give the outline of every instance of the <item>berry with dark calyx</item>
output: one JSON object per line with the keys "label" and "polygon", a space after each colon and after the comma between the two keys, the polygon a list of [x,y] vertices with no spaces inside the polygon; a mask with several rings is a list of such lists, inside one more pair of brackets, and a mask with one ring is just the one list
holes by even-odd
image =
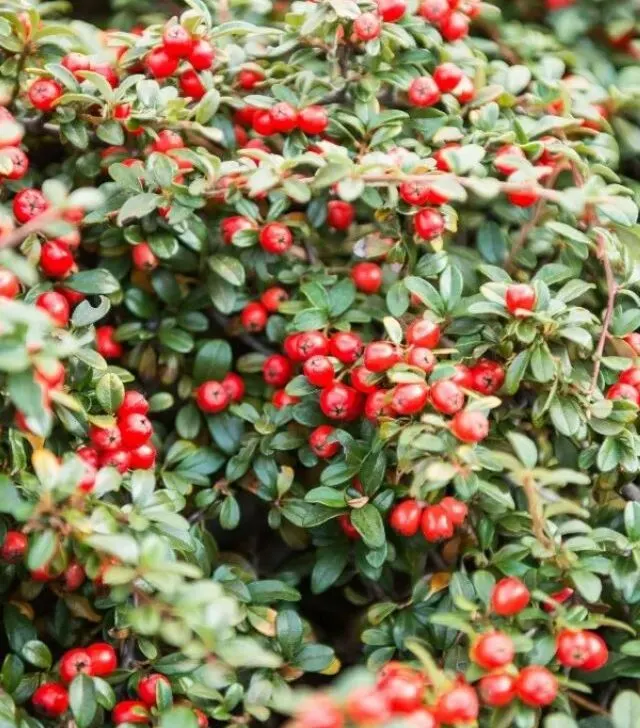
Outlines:
{"label": "berry with dark calyx", "polygon": [[264,381],[268,384],[275,387],[283,387],[288,383],[292,376],[293,372],[293,368],[288,358],[279,354],[275,354],[268,357],[263,364],[262,370]]}
{"label": "berry with dark calyx", "polygon": [[445,509],[438,505],[429,505],[424,508],[421,518],[421,528],[424,538],[429,542],[434,542],[452,537],[454,532],[453,524]]}
{"label": "berry with dark calyx", "polygon": [[445,226],[445,222],[443,216],[438,210],[431,208],[426,208],[419,211],[414,217],[414,227],[416,232],[419,237],[425,240],[432,240],[440,236],[444,232]]}
{"label": "berry with dark calyx", "polygon": [[195,71],[205,71],[210,69],[213,64],[215,56],[215,51],[209,42],[204,39],[199,39],[193,42],[193,43],[187,59]]}
{"label": "berry with dark calyx", "polygon": [[69,322],[70,314],[70,307],[65,297],[61,294],[54,291],[49,291],[40,294],[36,300],[35,305],[47,313],[55,325],[61,328],[66,327]]}
{"label": "berry with dark calyx", "polygon": [[516,681],[516,692],[519,699],[528,706],[536,708],[543,707],[551,704],[556,698],[558,691],[558,683],[556,677],[545,667],[538,665],[530,665],[521,670]]}
{"label": "berry with dark calyx", "polygon": [[492,707],[503,707],[511,703],[516,698],[516,678],[510,674],[503,672],[496,672],[483,676],[479,681],[477,690],[481,700],[486,705]]}
{"label": "berry with dark calyx", "polygon": [[32,703],[37,711],[51,718],[57,718],[67,711],[69,707],[69,697],[66,688],[60,684],[55,682],[44,682],[36,689],[31,698]]}
{"label": "berry with dark calyx", "polygon": [[364,364],[367,369],[375,373],[386,371],[400,361],[401,356],[397,346],[389,342],[383,341],[377,341],[369,344],[365,347],[364,354]]}
{"label": "berry with dark calyx", "polygon": [[426,383],[421,382],[398,384],[395,388],[391,400],[391,406],[394,412],[402,416],[408,416],[417,414],[423,410],[427,403],[429,396],[429,388]]}
{"label": "berry with dark calyx", "polygon": [[321,134],[325,132],[329,124],[329,116],[327,110],[322,106],[314,105],[302,109],[298,114],[298,128],[306,134],[311,135]]}
{"label": "berry with dark calyx", "polygon": [[410,105],[421,108],[431,107],[438,103],[441,97],[440,90],[434,78],[430,76],[422,76],[413,80],[410,85],[408,91],[408,98]]}
{"label": "berry with dark calyx", "polygon": [[365,417],[371,421],[375,422],[378,418],[383,416],[387,417],[391,417],[394,413],[391,403],[390,393],[384,390],[377,390],[368,394],[365,401],[364,410]]}
{"label": "berry with dark calyx", "polygon": [[437,720],[441,723],[451,725],[456,725],[468,723],[472,723],[477,719],[479,711],[479,703],[477,695],[472,686],[464,684],[458,684],[441,696],[436,705],[434,713]]}
{"label": "berry with dark calyx", "polygon": [[235,372],[230,372],[226,374],[221,383],[223,388],[227,393],[231,402],[238,402],[243,398],[245,391],[245,386],[243,378]]}
{"label": "berry with dark calyx", "polygon": [[164,50],[171,56],[178,58],[182,58],[188,55],[191,51],[193,47],[193,41],[189,32],[183,27],[177,24],[173,24],[166,27],[163,33],[162,40]]}
{"label": "berry with dark calyx", "polygon": [[289,133],[296,129],[298,121],[298,115],[296,110],[289,104],[285,102],[279,102],[272,107],[269,112],[274,131],[285,134]]}
{"label": "berry with dark calyx", "polygon": [[59,671],[61,679],[67,683],[71,682],[76,675],[81,674],[91,675],[92,671],[92,662],[89,654],[84,648],[76,648],[68,651],[61,658]]}
{"label": "berry with dark calyx", "polygon": [[438,23],[448,15],[450,11],[448,0],[422,0],[418,12],[424,19],[431,23]]}
{"label": "berry with dark calyx", "polygon": [[147,442],[153,434],[153,426],[150,420],[144,415],[137,413],[130,413],[118,418],[118,426],[121,432],[122,446],[129,451],[139,447]]}
{"label": "berry with dark calyx", "polygon": [[313,430],[309,437],[309,446],[316,456],[324,459],[328,459],[336,455],[339,451],[341,446],[339,441],[332,438],[335,428],[329,425],[320,425]]}
{"label": "berry with dark calyx", "polygon": [[354,20],[353,29],[358,40],[366,42],[379,37],[381,30],[381,22],[376,14],[369,12],[363,13]]}
{"label": "berry with dark calyx", "polygon": [[353,205],[347,202],[340,200],[333,200],[328,202],[327,207],[327,221],[330,226],[338,230],[345,230],[351,225],[355,217],[355,211]]}
{"label": "berry with dark calyx", "polygon": [[179,62],[178,58],[169,54],[164,47],[159,47],[152,50],[147,56],[145,62],[146,69],[155,79],[163,79],[172,76],[178,68]]}
{"label": "berry with dark calyx", "polygon": [[450,496],[446,496],[438,503],[447,513],[454,526],[459,526],[463,524],[466,519],[468,512],[468,508],[466,504],[459,500]]}
{"label": "berry with dark calyx", "polygon": [[206,413],[213,414],[224,411],[228,406],[230,402],[230,398],[228,393],[223,386],[221,382],[214,380],[208,380],[200,385],[196,391],[196,403],[200,410]]}
{"label": "berry with dark calyx", "polygon": [[358,415],[359,411],[358,407],[360,400],[360,395],[356,390],[339,382],[335,382],[321,391],[319,400],[320,408],[325,416],[338,421],[347,421],[352,420]]}
{"label": "berry with dark calyx", "polygon": [[471,411],[465,410],[455,414],[451,422],[451,431],[453,435],[463,442],[470,444],[477,443],[485,439],[489,432],[489,422],[486,415],[478,411]]}
{"label": "berry with dark calyx", "polygon": [[410,365],[418,368],[426,373],[430,373],[434,368],[437,361],[436,358],[431,349],[421,346],[412,347],[407,353],[406,362]]}
{"label": "berry with dark calyx", "polygon": [[398,188],[398,192],[403,201],[410,205],[421,206],[427,203],[429,199],[429,186],[426,182],[414,181],[408,181],[400,184]]}
{"label": "berry with dark calyx", "polygon": [[[116,426],[104,427],[91,426],[89,430],[89,437],[92,443],[97,449],[102,451],[109,450],[115,450],[120,448],[122,444],[120,429]],[[97,463],[90,459],[87,461],[95,466]]]}
{"label": "berry with dark calyx", "polygon": [[413,321],[407,329],[405,335],[406,340],[408,344],[433,349],[438,345],[441,333],[440,326],[428,318],[421,318]]}
{"label": "berry with dark calyx", "polygon": [[56,81],[52,79],[40,78],[31,85],[28,92],[29,99],[33,106],[40,111],[47,112],[52,111],[57,101],[63,94],[63,87]]}
{"label": "berry with dark calyx", "polygon": [[395,505],[390,514],[389,521],[391,528],[399,534],[408,537],[414,536],[419,531],[422,509],[417,500],[409,499]]}
{"label": "berry with dark calyx", "polygon": [[5,533],[4,539],[0,548],[0,558],[6,562],[13,563],[20,561],[24,556],[27,550],[28,542],[27,536],[23,532],[10,530]]}
{"label": "berry with dark calyx", "polygon": [[118,658],[115,650],[109,643],[94,643],[85,648],[91,660],[91,674],[100,677],[105,677],[110,675],[118,668]]}
{"label": "berry with dark calyx", "polygon": [[393,23],[400,19],[406,12],[406,4],[405,0],[376,0],[378,8],[378,13],[385,22]]}
{"label": "berry with dark calyx", "polygon": [[162,682],[169,687],[170,683],[167,677],[159,673],[152,673],[140,679],[137,688],[138,697],[149,707],[155,707],[157,703],[157,685]]}
{"label": "berry with dark calyx", "polygon": [[260,231],[259,236],[259,243],[265,251],[277,255],[282,255],[290,248],[293,242],[293,236],[289,228],[280,223],[274,222],[266,224]]}
{"label": "berry with dark calyx", "polygon": [[122,344],[115,339],[116,331],[113,326],[104,325],[96,328],[96,349],[105,359],[118,359],[123,355],[124,351]]}
{"label": "berry with dark calyx", "polygon": [[351,270],[351,278],[359,291],[369,294],[373,294],[378,292],[382,284],[382,270],[378,264],[370,262],[362,262],[355,264]]}
{"label": "berry with dark calyx", "polygon": [[340,332],[333,335],[329,341],[329,353],[343,363],[348,364],[353,364],[361,356],[364,346],[362,341],[358,334],[347,332]]}
{"label": "berry with dark calyx", "polygon": [[29,168],[29,157],[18,147],[4,147],[0,153],[0,158],[5,158],[9,160],[11,164],[11,171],[5,174],[6,179],[13,180],[13,181],[22,179],[26,174]]}
{"label": "berry with dark calyx", "polygon": [[262,331],[266,326],[268,318],[268,310],[259,302],[251,302],[245,306],[241,314],[241,322],[244,329],[252,333],[256,333]]}
{"label": "berry with dark calyx", "polygon": [[477,392],[486,396],[492,395],[499,390],[504,382],[505,376],[504,368],[497,362],[487,359],[479,360],[469,371],[470,383],[470,388]]}
{"label": "berry with dark calyx", "polygon": [[331,361],[328,357],[321,355],[315,355],[306,360],[303,366],[303,372],[308,381],[315,386],[323,388],[328,386],[333,382],[335,375],[334,367]]}
{"label": "berry with dark calyx", "polygon": [[286,290],[278,286],[274,286],[263,292],[260,297],[260,301],[270,314],[278,311],[281,303],[288,300],[289,296]]}
{"label": "berry with dark calyx", "polygon": [[505,304],[508,311],[516,317],[526,315],[526,312],[534,309],[536,302],[536,296],[535,289],[531,286],[527,284],[512,284],[507,287],[505,295]]}
{"label": "berry with dark calyx", "polygon": [[453,415],[464,407],[465,400],[465,396],[460,387],[451,380],[442,379],[435,382],[431,385],[430,394],[430,400],[433,407],[444,414]]}
{"label": "berry with dark calyx", "polygon": [[433,78],[440,91],[446,93],[453,91],[458,85],[464,76],[463,70],[451,62],[446,62],[434,68]]}
{"label": "berry with dark calyx", "polygon": [[580,630],[563,629],[558,634],[556,638],[556,656],[561,665],[565,667],[575,668],[580,667],[584,664],[589,655],[588,648],[588,640],[586,636],[586,631]]}
{"label": "berry with dark calyx", "polygon": [[147,707],[144,702],[137,700],[125,700],[116,703],[112,711],[112,719],[115,725],[119,725],[124,723],[137,724],[145,724],[150,723],[151,719]]}
{"label": "berry with dark calyx", "polygon": [[13,200],[12,207],[14,216],[19,223],[24,224],[44,213],[48,210],[50,206],[48,201],[39,190],[32,188],[26,188],[17,193]]}
{"label": "berry with dark calyx", "polygon": [[487,670],[491,670],[507,665],[512,662],[515,655],[515,649],[511,637],[503,632],[497,631],[490,631],[480,635],[473,643],[470,655],[472,660],[481,667]]}
{"label": "berry with dark calyx", "polygon": [[530,592],[524,583],[515,577],[505,577],[496,583],[491,594],[491,609],[497,615],[506,617],[513,616],[525,609],[529,603],[530,599]]}
{"label": "berry with dark calyx", "polygon": [[40,266],[45,276],[52,278],[63,278],[70,272],[75,264],[74,258],[68,246],[55,240],[48,240],[41,246]]}
{"label": "berry with dark calyx", "polygon": [[327,338],[322,332],[310,330],[299,334],[296,340],[296,359],[300,361],[305,361],[315,355],[325,355],[329,353],[329,342]]}

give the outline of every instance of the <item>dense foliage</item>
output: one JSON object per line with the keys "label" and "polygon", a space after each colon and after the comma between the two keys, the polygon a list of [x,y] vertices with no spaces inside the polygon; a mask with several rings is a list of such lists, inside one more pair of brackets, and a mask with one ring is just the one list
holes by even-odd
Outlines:
{"label": "dense foliage", "polygon": [[640,724],[640,488],[633,483],[640,469],[640,229],[637,224],[640,189],[640,10],[635,0],[513,0],[491,5],[472,0],[330,0],[284,3],[189,0],[182,7],[118,0],[108,31],[90,24],[91,3],[69,16],[63,3],[4,2],[0,3],[0,376],[2,400],[0,555],[3,663],[0,672],[0,727],[155,725],[165,728],[283,724],[304,728],[378,725],[579,728],[637,728]]}

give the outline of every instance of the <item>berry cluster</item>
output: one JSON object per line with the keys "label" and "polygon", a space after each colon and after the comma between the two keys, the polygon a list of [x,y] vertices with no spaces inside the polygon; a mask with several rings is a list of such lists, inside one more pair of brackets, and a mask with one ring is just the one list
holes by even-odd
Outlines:
{"label": "berry cluster", "polygon": [[[610,386],[606,393],[606,398],[612,400],[622,399],[631,402],[640,408],[640,367],[636,366],[631,366],[620,373],[616,382]],[[625,338],[629,344],[636,339],[631,340],[628,338],[637,336],[637,334],[632,334]]]}
{"label": "berry cluster", "polygon": [[283,288],[276,285],[265,290],[261,295],[259,301],[254,301],[247,304],[244,308],[241,315],[241,321],[244,328],[251,333],[256,333],[262,331],[266,326],[269,315],[277,312],[281,303],[289,298],[287,291]]}
{"label": "berry cluster", "polygon": [[452,537],[455,529],[463,524],[467,516],[468,509],[465,503],[447,495],[436,505],[424,505],[413,499],[407,499],[397,504],[390,513],[389,520],[391,528],[399,534],[406,537],[413,537],[420,528],[424,537],[428,542],[434,542]]}
{"label": "berry cluster", "polygon": [[204,382],[196,389],[195,394],[196,404],[202,412],[209,414],[215,414],[224,411],[232,403],[240,401],[244,397],[245,388],[244,381],[241,376],[234,372],[229,372],[221,381],[211,380]]}

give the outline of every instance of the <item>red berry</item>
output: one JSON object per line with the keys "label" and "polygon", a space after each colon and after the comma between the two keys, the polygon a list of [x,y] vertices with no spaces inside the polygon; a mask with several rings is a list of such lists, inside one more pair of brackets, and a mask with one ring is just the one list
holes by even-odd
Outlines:
{"label": "red berry", "polygon": [[453,42],[465,38],[469,32],[469,20],[467,16],[460,12],[454,12],[446,16],[440,21],[440,32],[446,41]]}
{"label": "red berry", "polygon": [[114,467],[122,474],[126,473],[129,469],[131,460],[129,452],[125,450],[116,450],[104,451],[100,456],[99,467]]}
{"label": "red berry", "polygon": [[274,286],[263,292],[260,298],[262,305],[266,308],[268,312],[273,313],[277,312],[281,303],[288,300],[289,296],[286,290],[280,287]]}
{"label": "red berry", "polygon": [[137,413],[130,413],[118,418],[118,426],[121,432],[122,446],[127,450],[132,450],[137,448],[144,444],[150,439],[153,434],[153,426],[150,420],[144,415]]}
{"label": "red berry", "polygon": [[67,691],[61,684],[54,682],[45,682],[38,687],[33,694],[31,699],[36,710],[49,717],[56,718],[66,712],[69,706],[69,699]]}
{"label": "red berry", "polygon": [[[574,595],[574,590],[569,587],[565,587],[557,592],[556,592],[549,595],[553,600],[559,604],[563,603],[570,599]],[[557,608],[552,604],[544,602],[542,605],[543,609],[548,612],[553,612]]]}
{"label": "red berry", "polygon": [[512,616],[519,613],[529,604],[530,596],[530,592],[524,583],[515,577],[505,577],[496,583],[492,590],[491,599],[491,605],[493,612],[501,616]]}
{"label": "red berry", "polygon": [[505,295],[505,304],[508,312],[517,317],[522,316],[524,312],[533,310],[536,303],[536,292],[532,285],[525,284],[512,284],[507,287]]}
{"label": "red berry", "polygon": [[179,149],[184,147],[184,141],[179,133],[166,129],[160,131],[157,136],[152,145],[153,151],[165,153],[175,149]]}
{"label": "red berry", "polygon": [[262,331],[266,326],[268,318],[268,313],[266,308],[259,302],[251,302],[245,306],[241,314],[241,319],[242,325],[248,332],[255,333]]}
{"label": "red berry", "polygon": [[466,504],[452,497],[448,496],[440,501],[439,505],[445,510],[455,527],[463,524],[467,516],[468,510]]}
{"label": "red berry", "polygon": [[465,75],[453,91],[453,93],[461,104],[466,104],[472,101],[475,97],[476,90],[472,80]]}
{"label": "red berry", "polygon": [[465,396],[460,387],[451,380],[438,380],[431,386],[430,395],[431,402],[435,409],[445,414],[452,415],[463,408],[465,400]]}
{"label": "red berry", "polygon": [[179,59],[169,54],[164,47],[159,47],[152,50],[147,56],[145,62],[146,69],[154,78],[161,79],[169,77],[177,70],[179,63]]}
{"label": "red berry", "polygon": [[479,702],[475,690],[471,686],[464,684],[459,684],[440,697],[436,705],[435,712],[435,716],[438,721],[445,724],[457,725],[464,723],[472,723],[476,721],[479,711]]}
{"label": "red berry", "polygon": [[233,372],[229,372],[223,379],[221,383],[223,388],[227,393],[231,402],[235,402],[239,401],[243,398],[245,391],[245,386],[244,381],[241,376]]}
{"label": "red berry", "polygon": [[104,77],[112,88],[118,87],[119,80],[118,76],[114,68],[108,63],[91,63],[91,69],[92,71]]}
{"label": "red berry", "polygon": [[279,354],[275,354],[270,356],[264,361],[262,370],[264,381],[268,384],[275,387],[284,387],[292,377],[293,371],[292,365],[288,358]]}
{"label": "red berry", "polygon": [[431,208],[426,208],[419,211],[414,217],[414,225],[417,235],[424,240],[432,240],[440,236],[443,232],[445,228],[445,222],[443,216],[438,210]]}
{"label": "red berry", "polygon": [[65,682],[70,682],[79,674],[85,674],[90,675],[92,671],[91,658],[89,654],[85,649],[80,648],[76,648],[66,652],[61,658],[59,671],[61,679]]}
{"label": "red berry", "polygon": [[52,79],[41,78],[33,82],[28,91],[28,97],[33,106],[40,111],[49,112],[53,109],[56,102],[63,94],[63,87],[56,81]]}
{"label": "red berry", "polygon": [[545,667],[537,665],[531,665],[522,669],[516,681],[516,691],[520,700],[527,705],[534,708],[548,706],[555,700],[558,690],[558,685],[556,677]]}
{"label": "red berry", "polygon": [[585,671],[594,671],[603,667],[608,662],[608,649],[606,643],[597,633],[590,631],[585,631],[588,645],[588,656],[581,666],[581,669]]}
{"label": "red berry", "polygon": [[623,399],[632,402],[637,406],[640,406],[640,390],[630,385],[618,382],[610,387],[606,394],[606,398],[612,400]]}
{"label": "red berry", "polygon": [[5,268],[0,268],[0,297],[14,299],[20,294],[20,284],[18,278],[10,271]]}
{"label": "red berry", "polygon": [[429,506],[423,510],[421,518],[421,529],[425,539],[430,542],[435,542],[442,539],[452,538],[454,531],[454,527],[445,509],[438,505]]}
{"label": "red berry", "polygon": [[0,557],[5,561],[12,563],[21,560],[26,552],[28,543],[26,535],[19,531],[10,531],[6,533],[0,549]]}
{"label": "red berry", "polygon": [[336,455],[341,447],[339,441],[335,440],[328,442],[329,438],[334,434],[335,428],[329,425],[320,425],[310,433],[308,442],[311,449],[319,458],[328,459]]}
{"label": "red berry", "polygon": [[86,574],[82,565],[77,562],[72,562],[66,569],[63,575],[65,587],[68,591],[74,591],[80,588],[80,587],[84,582],[86,578]]}
{"label": "red berry", "polygon": [[407,725],[409,725],[413,728],[438,728],[438,724],[434,715],[431,710],[425,707],[421,707],[407,715],[406,718]]}
{"label": "red berry", "polygon": [[149,404],[146,398],[139,392],[135,390],[129,390],[125,392],[123,401],[117,410],[118,417],[122,417],[126,415],[135,413],[144,415],[148,413],[149,409]]}
{"label": "red berry", "polygon": [[[105,451],[110,451],[119,449],[122,444],[120,429],[115,426],[105,427],[91,426],[89,430],[89,437],[91,442],[98,450]],[[91,464],[96,465],[90,457],[86,456],[81,456]]]}
{"label": "red berry", "polygon": [[135,245],[132,250],[132,261],[135,268],[144,271],[149,271],[153,270],[158,266],[159,262],[158,258],[152,250],[148,243],[144,242]]}
{"label": "red berry", "polygon": [[340,332],[331,336],[329,344],[330,354],[343,363],[348,364],[352,364],[361,356],[363,349],[363,342],[357,334],[349,332]]}
{"label": "red berry", "polygon": [[482,412],[466,410],[456,413],[451,422],[451,431],[455,437],[463,442],[471,444],[479,442],[486,438],[489,432],[489,422],[486,416]]}
{"label": "red berry", "polygon": [[244,90],[251,90],[259,83],[264,80],[265,76],[262,72],[254,69],[241,69],[237,75],[237,81],[239,86]]}
{"label": "red berry", "polygon": [[123,355],[124,351],[122,344],[115,339],[116,329],[112,326],[101,326],[96,328],[96,350],[106,359],[115,359],[119,358]]}
{"label": "red berry", "polygon": [[17,193],[13,200],[12,207],[14,216],[19,223],[24,224],[44,213],[49,207],[49,203],[42,193],[38,190],[33,188],[26,188]]}
{"label": "red berry", "polygon": [[636,355],[640,355],[640,333],[631,333],[624,336],[623,339],[633,350]]}
{"label": "red berry", "polygon": [[403,201],[410,205],[421,206],[428,202],[430,193],[429,186],[426,182],[416,181],[408,181],[400,184],[398,188],[398,192]]}
{"label": "red berry", "polygon": [[327,110],[322,106],[316,105],[312,105],[301,110],[298,115],[298,128],[306,134],[311,135],[321,134],[326,131],[329,124],[329,116]]}
{"label": "red berry", "polygon": [[112,713],[112,721],[117,725],[124,723],[139,724],[145,724],[150,722],[150,718],[147,707],[142,701],[136,700],[125,700],[117,703],[114,707]]}
{"label": "red berry", "polygon": [[257,109],[253,115],[252,120],[252,127],[255,132],[263,136],[269,136],[275,133],[275,129],[270,111],[265,109]]}
{"label": "red berry", "polygon": [[90,70],[91,65],[90,58],[84,54],[75,52],[71,52],[63,57],[61,61],[60,60],[61,65],[75,75],[82,71]]}
{"label": "red berry", "polygon": [[413,106],[424,108],[433,106],[439,102],[440,98],[440,91],[434,79],[430,76],[426,75],[413,79],[408,90],[408,97],[409,103]]}
{"label": "red berry", "polygon": [[419,8],[419,14],[426,20],[431,23],[438,23],[447,16],[450,11],[449,5],[447,0],[423,0]]}
{"label": "red berry", "polygon": [[426,383],[422,382],[398,384],[394,389],[391,401],[391,407],[398,415],[405,416],[417,414],[423,410],[427,403],[429,395],[429,389]]}
{"label": "red berry", "polygon": [[321,391],[319,402],[321,411],[329,418],[341,421],[353,420],[358,415],[359,395],[356,390],[338,382],[334,383]]}
{"label": "red berry", "polygon": [[640,387],[640,367],[632,366],[621,373],[618,378],[618,382],[624,384],[628,384],[637,388]]}
{"label": "red berry", "polygon": [[328,202],[327,207],[327,221],[330,227],[340,230],[347,229],[353,222],[355,215],[354,207],[350,203],[340,200],[333,200]]}
{"label": "red berry", "polygon": [[385,22],[393,23],[400,19],[406,13],[406,4],[405,0],[377,0],[378,11],[380,15]]}
{"label": "red berry", "polygon": [[279,102],[272,107],[269,112],[274,132],[289,133],[297,127],[298,117],[297,111],[289,104],[285,102]]}
{"label": "red berry", "polygon": [[171,56],[178,58],[182,58],[188,55],[191,51],[193,47],[193,41],[188,31],[183,26],[176,24],[165,27],[162,39],[164,50]]}
{"label": "red berry", "polygon": [[373,294],[378,292],[382,284],[382,280],[383,276],[381,267],[375,263],[369,262],[360,262],[353,266],[351,270],[351,277],[358,290],[368,294]]}
{"label": "red berry", "polygon": [[345,712],[348,718],[357,725],[363,724],[368,725],[384,724],[390,715],[390,710],[387,698],[384,694],[378,691],[374,688],[364,687],[354,689],[347,699],[345,706]]}
{"label": "red berry", "polygon": [[482,701],[487,705],[491,707],[502,707],[511,703],[516,696],[516,678],[509,674],[498,672],[483,676],[478,683],[478,692]]}
{"label": "red berry", "polygon": [[35,306],[47,312],[55,325],[61,328],[66,327],[69,321],[70,313],[70,307],[65,297],[59,293],[52,291],[48,291],[39,295],[36,300]]}
{"label": "red berry", "polygon": [[355,34],[360,41],[369,41],[379,37],[381,30],[381,23],[379,18],[372,12],[364,12],[354,20],[353,29]]}
{"label": "red berry", "polygon": [[364,407],[364,413],[366,418],[374,422],[380,417],[384,416],[389,417],[393,415],[394,411],[391,406],[390,397],[390,393],[384,390],[377,390],[367,395]]}
{"label": "red berry", "polygon": [[132,469],[142,469],[147,470],[153,468],[155,465],[157,451],[151,443],[147,442],[134,449],[129,452],[129,467]]}
{"label": "red berry", "polygon": [[562,629],[556,637],[556,656],[561,665],[572,668],[581,667],[587,659],[589,655],[587,633],[583,630],[578,630]]}
{"label": "red berry", "polygon": [[188,61],[196,71],[202,71],[209,70],[213,64],[215,53],[213,48],[207,40],[203,39],[199,39],[193,43],[188,56]]}
{"label": "red berry", "polygon": [[231,244],[235,235],[244,230],[256,230],[256,224],[248,218],[241,216],[233,216],[223,219],[220,225],[220,229],[223,241],[227,244]]}
{"label": "red berry", "polygon": [[191,98],[195,100],[201,99],[207,91],[207,89],[197,72],[192,69],[187,69],[181,73],[178,79],[182,96]]}
{"label": "red berry", "polygon": [[204,413],[218,413],[226,409],[231,401],[228,393],[220,382],[214,380],[210,380],[201,384],[196,391],[196,404]]}
{"label": "red berry", "polygon": [[469,373],[471,384],[471,389],[486,396],[493,394],[499,390],[503,383],[505,378],[504,368],[498,363],[488,359],[484,359],[479,361],[476,365],[470,368]]}
{"label": "red berry", "polygon": [[114,107],[113,114],[114,119],[122,121],[126,120],[130,117],[132,109],[131,105],[127,103],[118,104]]}
{"label": "red berry", "polygon": [[25,152],[18,147],[12,146],[8,146],[3,148],[0,156],[8,159],[11,163],[11,171],[3,176],[10,180],[21,180],[26,174],[29,167],[29,159]]}
{"label": "red berry", "polygon": [[289,228],[280,223],[274,222],[266,224],[260,231],[259,236],[259,243],[265,251],[277,255],[282,255],[290,248],[293,242],[293,236]]}
{"label": "red berry", "polygon": [[318,331],[308,331],[299,334],[296,339],[296,360],[305,361],[315,355],[327,355],[329,352],[329,342],[324,334]]}
{"label": "red berry", "polygon": [[498,631],[490,631],[479,636],[472,645],[471,654],[472,660],[478,665],[486,670],[490,670],[510,664],[515,656],[515,649],[512,639],[505,633]]}
{"label": "red berry", "polygon": [[527,159],[521,148],[515,145],[503,145],[497,152],[493,164],[497,171],[506,176],[510,175],[517,171],[522,165],[519,161]]}
{"label": "red berry", "polygon": [[433,78],[441,93],[447,93],[452,91],[458,86],[464,75],[463,70],[451,62],[446,62],[436,67],[433,73]]}
{"label": "red berry", "polygon": [[426,373],[430,373],[434,368],[437,360],[431,349],[424,347],[412,347],[408,352],[406,358],[407,363],[422,370]]}
{"label": "red berry", "polygon": [[305,361],[303,368],[303,372],[308,381],[315,386],[323,388],[329,386],[333,381],[335,375],[335,371],[330,359],[322,355],[315,355]]}
{"label": "red berry", "polygon": [[281,409],[287,406],[293,405],[297,404],[300,400],[299,398],[288,394],[286,392],[284,389],[279,389],[274,392],[272,398],[271,402],[277,409]]}
{"label": "red berry", "polygon": [[420,522],[422,513],[422,509],[416,500],[410,499],[397,504],[391,511],[389,521],[391,528],[401,535],[408,537],[414,536],[417,532],[420,526]]}
{"label": "red berry", "polygon": [[408,344],[432,349],[436,347],[440,339],[441,331],[439,325],[426,318],[421,318],[413,321],[406,330],[405,337]]}
{"label": "red berry", "polygon": [[369,394],[377,391],[377,387],[375,383],[375,374],[364,366],[359,366],[352,369],[350,373],[350,380],[353,387],[358,391],[365,394]]}
{"label": "red berry", "polygon": [[74,258],[68,246],[55,240],[48,240],[41,246],[40,266],[43,272],[47,277],[56,278],[61,278],[66,276],[74,266],[75,262]]}
{"label": "red berry", "polygon": [[337,517],[338,522],[341,529],[348,539],[353,540],[359,540],[361,537],[359,533],[352,523],[349,514],[343,514]]}
{"label": "red berry", "polygon": [[364,356],[364,365],[370,371],[376,373],[386,371],[400,361],[400,353],[396,345],[389,342],[381,341],[377,341],[369,344],[365,347]]}
{"label": "red berry", "polygon": [[108,676],[115,671],[118,666],[118,660],[117,655],[113,647],[107,643],[94,643],[85,648],[91,659],[91,665],[92,675],[102,677]]}
{"label": "red berry", "polygon": [[[389,706],[394,713],[406,715],[411,714],[420,707],[423,701],[426,685],[425,677],[420,673],[408,668],[402,668],[397,670],[393,670],[383,676],[378,680],[377,687],[385,696]],[[412,534],[402,534],[411,536],[417,532],[419,517],[416,521],[416,527]]]}
{"label": "red berry", "polygon": [[161,682],[169,686],[170,684],[168,678],[161,674],[157,673],[153,673],[142,678],[139,682],[137,688],[138,695],[145,704],[150,707],[155,707],[157,703],[157,685]]}
{"label": "red berry", "polygon": [[507,199],[514,205],[520,207],[530,207],[538,201],[539,197],[539,193],[535,188],[523,186],[521,188],[507,192]]}

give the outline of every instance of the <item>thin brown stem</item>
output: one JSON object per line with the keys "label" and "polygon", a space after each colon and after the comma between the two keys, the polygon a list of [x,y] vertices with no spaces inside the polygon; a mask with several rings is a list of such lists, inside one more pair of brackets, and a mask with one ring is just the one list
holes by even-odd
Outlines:
{"label": "thin brown stem", "polygon": [[599,705],[576,693],[572,692],[568,692],[568,696],[571,701],[592,712],[601,715],[608,715],[608,711],[603,708]]}
{"label": "thin brown stem", "polygon": [[606,242],[603,236],[598,236],[598,243],[597,254],[602,262],[605,273],[605,279],[607,287],[607,305],[603,320],[602,329],[594,355],[594,367],[589,392],[590,397],[596,389],[601,366],[601,362],[608,335],[618,288],[607,252],[606,247]]}
{"label": "thin brown stem", "polygon": [[545,521],[541,505],[536,482],[529,473],[523,479],[522,484],[527,500],[529,514],[532,520],[532,530],[534,535],[540,544],[546,549],[553,550],[553,542],[547,534],[545,530]]}
{"label": "thin brown stem", "polygon": [[40,232],[48,224],[59,218],[60,212],[58,209],[50,209],[34,218],[23,225],[0,237],[0,248],[16,247],[26,238],[33,233]]}

